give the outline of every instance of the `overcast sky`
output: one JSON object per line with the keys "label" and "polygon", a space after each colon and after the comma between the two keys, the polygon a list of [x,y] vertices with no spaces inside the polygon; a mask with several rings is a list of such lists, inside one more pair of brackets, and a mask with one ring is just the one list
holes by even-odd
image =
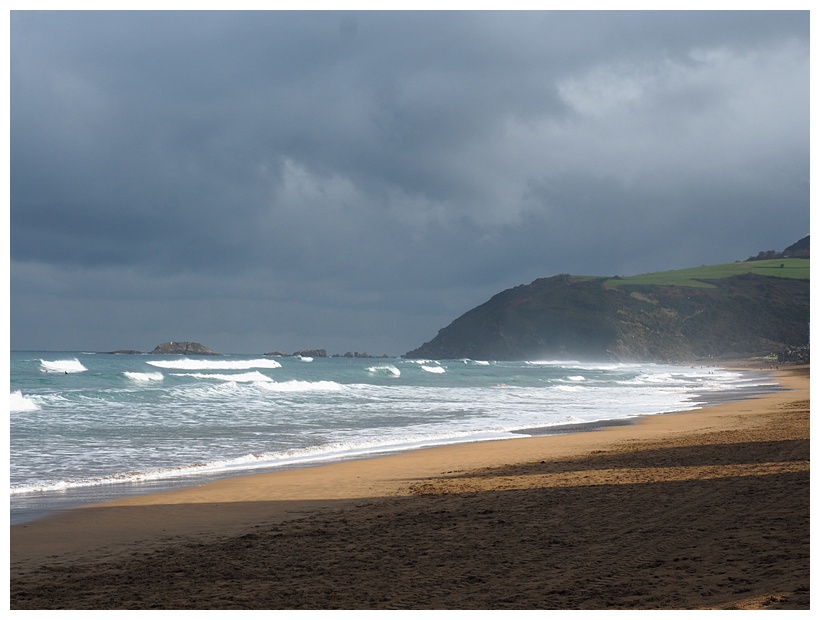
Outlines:
{"label": "overcast sky", "polygon": [[741,260],[762,250],[781,250],[809,233],[809,13],[805,12],[546,12],[109,12],[12,12],[10,24],[11,349],[61,350],[149,349],[167,340],[194,340],[221,352],[257,353],[308,348],[399,355],[429,340],[452,320],[504,289],[554,274],[625,275]]}

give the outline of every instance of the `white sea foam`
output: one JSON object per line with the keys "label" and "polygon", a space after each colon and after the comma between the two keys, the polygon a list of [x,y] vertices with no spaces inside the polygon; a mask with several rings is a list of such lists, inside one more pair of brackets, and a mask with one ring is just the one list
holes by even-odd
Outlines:
{"label": "white sea foam", "polygon": [[252,372],[231,374],[211,373],[172,373],[174,376],[199,378],[200,379],[208,379],[232,382],[273,382],[273,379],[257,371]]}
{"label": "white sea foam", "polygon": [[39,406],[31,398],[24,396],[20,390],[15,391],[10,393],[10,412],[16,412],[35,411],[39,409]]}
{"label": "white sea foam", "polygon": [[393,365],[381,365],[379,366],[368,367],[367,371],[373,374],[384,376],[400,377],[401,373],[400,370]]}
{"label": "white sea foam", "polygon": [[455,432],[428,436],[424,434],[372,440],[355,440],[332,442],[324,445],[270,452],[248,454],[234,458],[208,461],[175,467],[157,468],[84,478],[34,483],[10,486],[10,495],[14,496],[37,492],[62,491],[127,483],[136,483],[246,470],[286,467],[295,465],[347,459],[414,449],[428,446],[454,444],[479,440],[495,440],[506,439],[517,436],[508,433],[491,431],[479,433]]}
{"label": "white sea foam", "polygon": [[573,361],[563,360],[565,361],[557,360],[536,360],[524,362],[528,365],[543,366],[560,366],[577,365],[581,362],[572,360]]}
{"label": "white sea foam", "polygon": [[142,382],[153,381],[160,381],[164,378],[161,372],[150,372],[146,373],[140,372],[123,372],[124,376],[134,381]]}
{"label": "white sea foam", "polygon": [[[38,406],[36,414],[12,414],[11,471],[9,482],[15,495],[34,490],[60,490],[53,497],[71,497],[64,491],[79,487],[156,480],[238,469],[251,469],[346,458],[436,444],[500,438],[501,433],[699,408],[699,395],[718,389],[737,391],[766,380],[765,375],[676,367],[669,365],[569,364],[526,365],[520,362],[373,360],[322,360],[320,366],[283,361],[283,370],[266,370],[255,366],[280,367],[279,362],[254,356],[226,356],[216,359],[195,360],[123,356],[97,356],[81,381],[37,372],[40,354],[60,359],[75,353],[12,354],[12,401],[21,407]],[[421,366],[446,369],[446,374],[429,375]],[[16,497],[12,501],[12,514],[29,499]],[[163,370],[163,363],[177,369]],[[201,366],[176,368],[179,364]]]}
{"label": "white sea foam", "polygon": [[260,386],[266,390],[276,392],[298,392],[321,391],[338,391],[344,389],[344,385],[331,381],[303,381],[294,380],[282,382],[266,382]]}
{"label": "white sea foam", "polygon": [[446,372],[444,367],[439,366],[435,366],[421,365],[421,369],[427,372],[437,374],[441,374]]}
{"label": "white sea foam", "polygon": [[66,373],[78,373],[87,371],[87,368],[75,358],[71,360],[60,360],[50,361],[40,359],[41,369],[43,372]]}
{"label": "white sea foam", "polygon": [[558,385],[553,388],[558,391],[569,392],[577,392],[582,391],[586,389],[581,386],[573,385]]}
{"label": "white sea foam", "polygon": [[244,370],[258,368],[264,368],[271,369],[280,368],[281,364],[275,360],[265,358],[246,360],[207,360],[182,358],[175,360],[151,360],[146,362],[152,366],[169,369],[196,370]]}
{"label": "white sea foam", "polygon": [[642,365],[635,363],[614,362],[604,363],[594,363],[568,362],[564,365],[569,369],[585,370],[594,371],[603,371],[607,372],[612,371],[624,370],[641,369]]}
{"label": "white sea foam", "polygon": [[693,376],[689,376],[679,373],[656,373],[652,374],[641,374],[632,379],[616,382],[622,385],[633,385],[637,386],[644,385],[685,385],[693,381],[698,380]]}

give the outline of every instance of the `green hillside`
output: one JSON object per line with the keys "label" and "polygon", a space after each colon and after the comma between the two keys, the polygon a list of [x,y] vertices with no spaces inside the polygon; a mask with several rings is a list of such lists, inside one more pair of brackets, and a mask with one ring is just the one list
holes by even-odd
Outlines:
{"label": "green hillside", "polygon": [[790,258],[755,261],[747,261],[662,272],[644,274],[622,278],[613,278],[606,280],[605,286],[638,285],[658,285],[714,288],[715,284],[709,281],[718,280],[749,273],[782,278],[791,278],[803,280],[809,280],[809,259]]}
{"label": "green hillside", "polygon": [[430,341],[405,355],[410,358],[537,359],[597,359],[683,361],[706,358],[765,354],[807,345],[809,333],[809,258],[774,258],[623,277],[597,277],[561,275],[542,279],[504,291],[453,321]]}

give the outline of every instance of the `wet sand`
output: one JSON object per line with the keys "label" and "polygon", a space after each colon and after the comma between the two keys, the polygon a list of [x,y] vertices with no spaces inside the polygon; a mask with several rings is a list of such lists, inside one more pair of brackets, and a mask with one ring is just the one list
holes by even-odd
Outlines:
{"label": "wet sand", "polygon": [[378,458],[222,480],[201,486],[68,511],[34,522],[10,527],[10,609],[86,608],[109,609],[809,609],[809,369],[807,365],[774,373],[788,390],[686,413],[646,417],[631,425],[603,427],[599,431],[432,448]]}

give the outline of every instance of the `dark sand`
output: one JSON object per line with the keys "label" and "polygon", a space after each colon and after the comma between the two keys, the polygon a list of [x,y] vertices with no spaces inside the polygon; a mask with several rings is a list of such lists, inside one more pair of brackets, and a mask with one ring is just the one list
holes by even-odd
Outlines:
{"label": "dark sand", "polygon": [[340,609],[809,609],[809,367],[795,367],[775,374],[789,390],[687,413],[643,418],[634,425],[608,427],[595,432],[435,448],[373,459],[229,479],[197,487],[69,511],[35,522],[10,527],[10,609]]}

